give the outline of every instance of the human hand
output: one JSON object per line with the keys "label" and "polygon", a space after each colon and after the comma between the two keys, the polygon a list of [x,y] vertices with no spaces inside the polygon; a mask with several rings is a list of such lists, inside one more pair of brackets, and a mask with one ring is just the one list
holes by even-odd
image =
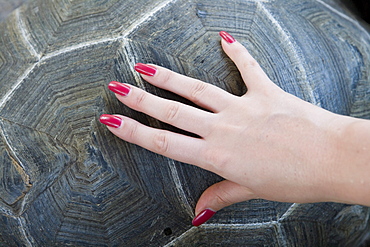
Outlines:
{"label": "human hand", "polygon": [[327,175],[333,163],[334,154],[328,147],[333,144],[331,125],[336,119],[336,115],[319,108],[283,91],[271,81],[244,47],[226,32],[221,32],[223,50],[236,64],[248,89],[247,93],[241,97],[233,95],[213,85],[178,74],[156,65],[138,64],[134,67],[145,80],[156,86],[175,93],[190,100],[207,111],[152,95],[139,88],[126,84],[111,82],[108,87],[116,94],[117,99],[127,106],[184,130],[197,134],[200,138],[191,137],[168,131],[148,127],[122,115],[102,115],[100,121],[108,126],[109,130],[121,139],[138,145],[157,153],[179,161],[198,166],[222,176],[225,180],[208,188],[198,201],[195,212],[197,216],[193,222],[194,225],[199,225],[209,218],[214,212],[234,203],[257,198],[287,202],[315,202],[335,199],[329,188]]}

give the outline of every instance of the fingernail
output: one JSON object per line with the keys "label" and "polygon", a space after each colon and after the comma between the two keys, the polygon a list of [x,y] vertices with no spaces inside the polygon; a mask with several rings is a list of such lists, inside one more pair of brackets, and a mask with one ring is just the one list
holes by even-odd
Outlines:
{"label": "fingernail", "polygon": [[210,218],[217,212],[211,209],[206,209],[201,212],[193,219],[192,224],[192,225],[197,226],[198,226],[204,223],[210,219]]}
{"label": "fingernail", "polygon": [[106,125],[111,127],[118,128],[120,127],[123,121],[120,117],[112,115],[106,114],[104,114],[100,116],[100,122]]}
{"label": "fingernail", "polygon": [[125,96],[130,92],[131,88],[129,86],[122,83],[116,82],[117,81],[113,81],[108,84],[108,88],[115,93],[116,93],[122,96]]}
{"label": "fingernail", "polygon": [[234,43],[236,41],[235,38],[234,38],[228,33],[224,31],[220,31],[222,32],[219,32],[219,34],[222,38],[223,39],[230,44]]}
{"label": "fingernail", "polygon": [[145,64],[141,63],[137,63],[134,68],[136,71],[142,74],[149,76],[154,76],[157,70],[155,67]]}

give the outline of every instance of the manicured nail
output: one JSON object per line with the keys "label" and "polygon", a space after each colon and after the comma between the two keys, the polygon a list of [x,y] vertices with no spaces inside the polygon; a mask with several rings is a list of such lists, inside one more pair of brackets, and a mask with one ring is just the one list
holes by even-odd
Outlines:
{"label": "manicured nail", "polygon": [[224,31],[220,31],[222,32],[219,32],[219,34],[224,40],[230,44],[234,43],[236,41],[235,38],[234,38],[228,33]]}
{"label": "manicured nail", "polygon": [[108,84],[108,88],[115,93],[116,93],[122,96],[125,96],[130,92],[131,88],[129,86],[122,83],[116,82],[117,81],[113,81]]}
{"label": "manicured nail", "polygon": [[206,209],[201,212],[193,219],[192,223],[194,226],[198,226],[204,223],[210,219],[210,218],[217,212],[211,209]]}
{"label": "manicured nail", "polygon": [[111,127],[118,128],[120,127],[123,121],[120,117],[112,115],[106,114],[104,114],[100,116],[100,122],[106,125]]}
{"label": "manicured nail", "polygon": [[142,74],[149,76],[154,76],[157,70],[155,67],[145,64],[141,63],[137,63],[134,68],[136,71]]}

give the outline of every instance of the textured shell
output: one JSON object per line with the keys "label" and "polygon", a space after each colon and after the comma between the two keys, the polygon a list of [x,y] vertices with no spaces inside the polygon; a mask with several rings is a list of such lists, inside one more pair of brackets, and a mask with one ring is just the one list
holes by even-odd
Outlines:
{"label": "textured shell", "polygon": [[136,62],[155,63],[179,72],[214,84],[237,95],[242,95],[246,90],[235,66],[222,52],[217,31],[227,30],[249,49],[273,81],[285,90],[305,100],[336,113],[370,119],[370,37],[368,32],[334,2],[315,0],[160,0],[73,0],[34,0],[19,8],[0,24],[0,245],[13,246],[147,246],[356,246],[363,242],[369,231],[369,209],[361,206],[329,203],[307,204],[295,204],[256,200],[240,203],[221,210],[206,224],[198,228],[190,226],[194,208],[202,191],[221,178],[204,170],[168,159],[118,139],[97,121],[101,113],[123,113],[151,126],[180,131],[122,106],[106,86],[110,80],[132,83],[160,96],[187,102],[176,96],[146,84],[132,68]]}
{"label": "textured shell", "polygon": [[0,7],[1,5],[0,14],[0,21],[2,21],[7,18],[10,13],[15,9],[21,5],[23,3],[27,1],[28,0],[0,0]]}

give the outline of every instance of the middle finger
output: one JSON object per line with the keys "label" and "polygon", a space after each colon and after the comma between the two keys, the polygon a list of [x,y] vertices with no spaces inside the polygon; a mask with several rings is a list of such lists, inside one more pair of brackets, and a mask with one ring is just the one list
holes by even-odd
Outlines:
{"label": "middle finger", "polygon": [[210,124],[214,121],[210,121],[214,116],[215,114],[195,108],[179,102],[161,98],[136,87],[129,85],[113,81],[108,86],[110,90],[116,93],[116,96],[122,103],[135,110],[146,114],[166,123],[167,123],[184,130],[204,137],[210,129]]}

